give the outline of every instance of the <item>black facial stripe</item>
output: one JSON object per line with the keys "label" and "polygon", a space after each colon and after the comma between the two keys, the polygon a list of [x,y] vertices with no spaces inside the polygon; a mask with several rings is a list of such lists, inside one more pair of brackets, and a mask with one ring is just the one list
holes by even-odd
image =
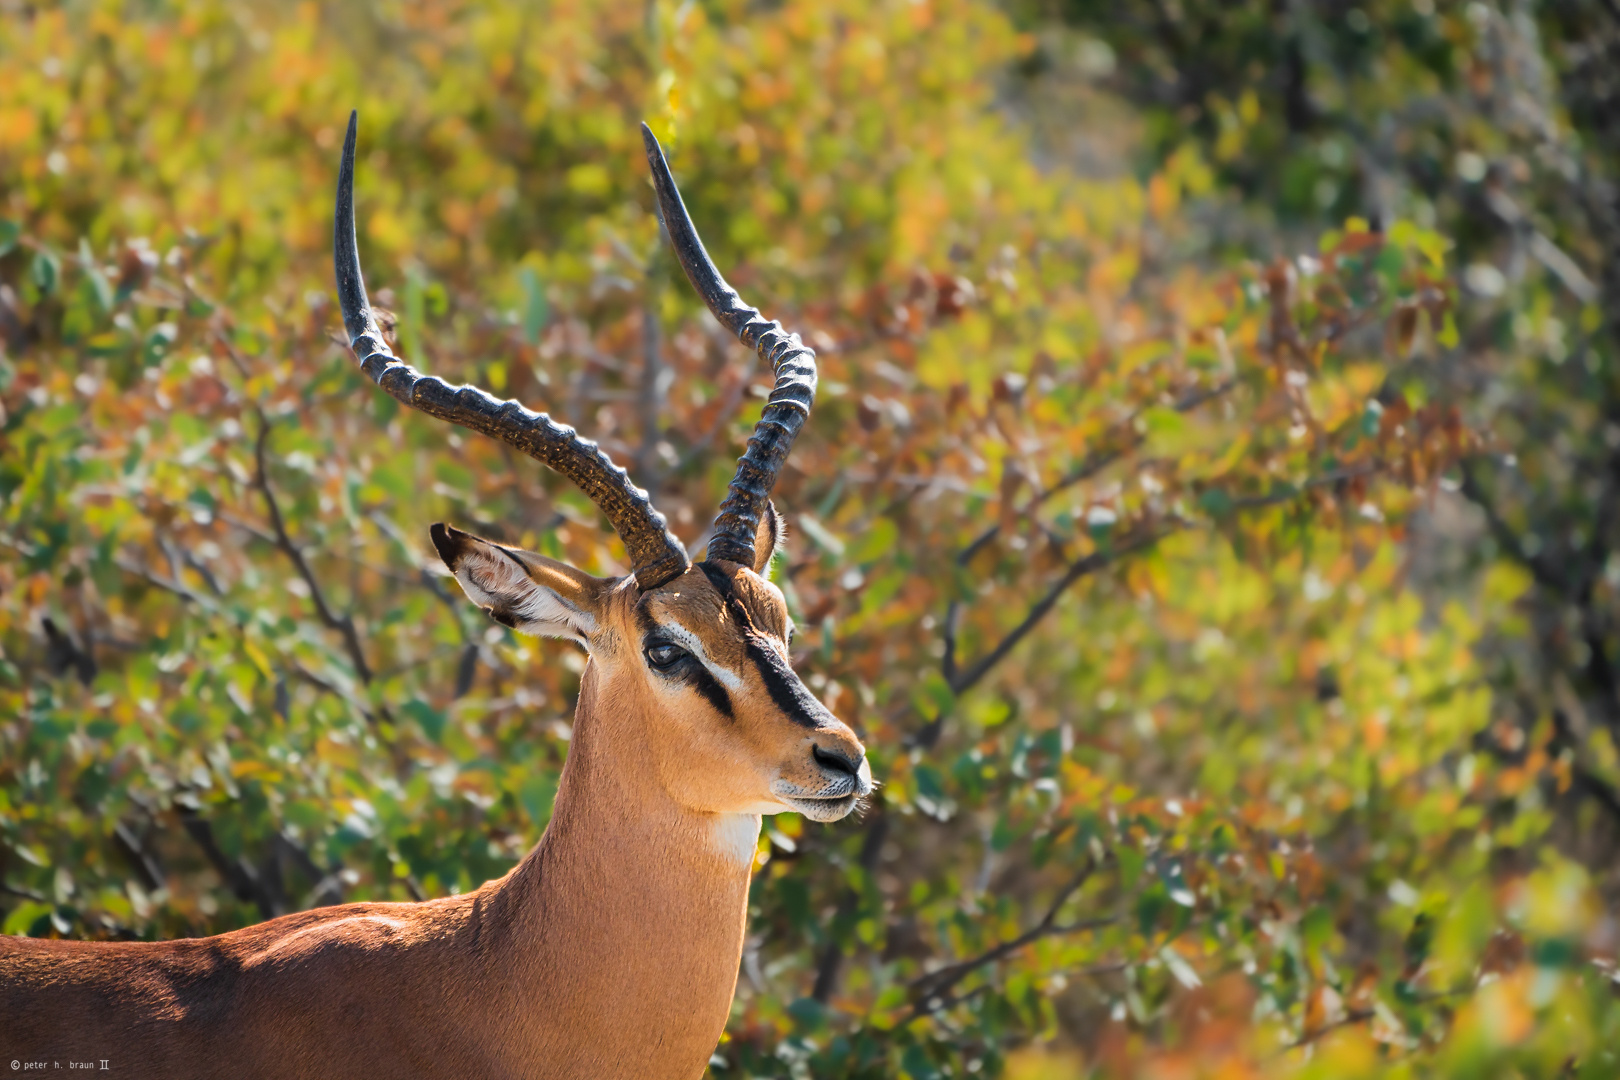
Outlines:
{"label": "black facial stripe", "polygon": [[704,563],[698,564],[725,601],[728,610],[737,621],[743,633],[745,648],[775,705],[795,723],[817,731],[837,720],[824,705],[812,695],[767,638],[756,629],[750,614],[735,593],[730,580],[721,571]]}
{"label": "black facial stripe", "polygon": [[689,663],[690,673],[685,680],[699,693],[706,698],[713,708],[729,720],[734,718],[733,706],[729,695],[702,663],[694,658]]}
{"label": "black facial stripe", "polygon": [[761,636],[749,630],[745,635],[745,647],[774,703],[789,719],[802,726],[815,730],[825,727],[837,720],[824,705],[812,695],[778,652]]}

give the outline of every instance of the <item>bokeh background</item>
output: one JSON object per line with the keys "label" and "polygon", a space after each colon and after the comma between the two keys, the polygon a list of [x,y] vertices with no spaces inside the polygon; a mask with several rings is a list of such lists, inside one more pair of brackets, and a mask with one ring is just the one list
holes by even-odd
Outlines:
{"label": "bokeh background", "polygon": [[357,214],[373,298],[396,313],[400,349],[422,369],[523,399],[600,439],[698,550],[770,377],[703,312],[662,245],[636,125],[654,125],[717,262],[743,292],[822,351],[822,394],[776,495],[793,539],[774,569],[800,627],[796,662],[817,694],[864,734],[882,787],[863,814],[827,827],[779,815],[760,839],[745,960],[713,1077],[1615,1076],[1620,1035],[1615,989],[1620,703],[1620,340],[1620,11],[1611,0],[1339,0],[1238,4],[1208,0],[601,0],[595,3],[2,0],[0,41],[0,923],[12,935],[153,939],[218,932],[319,903],[442,896],[506,872],[544,828],[566,750],[582,654],[490,625],[436,569],[425,528],[439,519],[613,575],[624,553],[589,502],[533,462],[399,408],[355,370],[331,296],[330,209],[343,123],[361,110]]}

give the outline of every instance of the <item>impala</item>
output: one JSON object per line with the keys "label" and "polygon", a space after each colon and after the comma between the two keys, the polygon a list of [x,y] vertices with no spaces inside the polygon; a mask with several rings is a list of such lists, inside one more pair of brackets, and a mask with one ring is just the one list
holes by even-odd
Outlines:
{"label": "impala", "polygon": [[572,738],[549,826],[528,856],[504,877],[467,894],[416,903],[358,903],[306,911],[215,937],[154,943],[97,943],[0,937],[0,1059],[109,1062],[111,1071],[130,1077],[280,1077],[652,1078],[701,1076],[726,1022],[743,949],[748,888],[762,815],[791,810],[824,822],[844,817],[872,787],[862,743],[809,692],[789,665],[791,621],[781,593],[765,576],[783,529],[768,495],[815,398],[815,353],[744,303],[714,268],[690,220],[656,139],[642,126],[659,207],[680,264],[716,318],[773,365],[776,383],[715,519],[705,561],[693,564],[645,493],[590,440],[516,403],[419,373],[391,353],[368,306],[355,239],[352,191],[357,118],[351,114],[338,182],[334,235],[337,288],[347,333],[363,371],[400,402],[506,442],[573,480],[596,504],[624,541],[632,573],[605,580],[542,556],[434,524],[430,540],[469,598],[498,622],[521,633],[571,638],[587,650]]}

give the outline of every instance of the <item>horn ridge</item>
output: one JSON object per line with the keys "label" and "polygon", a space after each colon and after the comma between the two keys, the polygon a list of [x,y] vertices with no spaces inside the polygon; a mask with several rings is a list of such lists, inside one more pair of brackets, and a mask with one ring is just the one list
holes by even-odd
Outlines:
{"label": "horn ridge", "polygon": [[754,538],[778,475],[814,403],[817,380],[815,351],[804,345],[798,334],[789,334],[778,321],[765,319],[759,310],[745,303],[714,266],[691,220],[656,137],[644,122],[642,134],[662,218],[676,255],[686,275],[717,320],[773,367],[775,383],[713,525],[713,536],[708,545],[708,557],[752,565],[754,561]]}
{"label": "horn ridge", "polygon": [[358,257],[353,212],[353,178],[358,113],[351,114],[340,167],[334,226],[334,260],[339,300],[346,330],[363,372],[398,401],[427,414],[488,435],[532,457],[574,482],[608,519],[625,544],[639,589],[655,588],[682,574],[690,564],[685,551],[647,495],[595,442],[581,437],[575,430],[512,400],[502,400],[473,385],[454,386],[435,376],[423,374],[392,354],[369,307]]}

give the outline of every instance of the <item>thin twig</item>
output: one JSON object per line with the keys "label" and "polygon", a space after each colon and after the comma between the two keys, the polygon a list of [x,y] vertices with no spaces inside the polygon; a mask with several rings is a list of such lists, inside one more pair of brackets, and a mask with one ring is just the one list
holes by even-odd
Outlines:
{"label": "thin twig", "polygon": [[[931,998],[914,1008],[911,1019],[917,1018],[950,1009],[978,997],[992,989],[991,984],[984,983],[963,994]],[[1084,978],[1116,973],[1127,969],[1139,961],[1119,960],[1084,967],[1062,970],[1058,972],[1068,978]]]}
{"label": "thin twig", "polygon": [[369,721],[374,721],[378,718],[365,704],[343,688],[309,670],[296,661],[291,661],[291,668],[294,675],[321,691],[337,697],[359,712]]}
{"label": "thin twig", "polygon": [[[451,611],[464,642],[472,640],[460,616],[466,607],[464,600],[453,595],[442,586],[440,577],[416,558],[416,554],[402,530],[390,519],[379,510],[374,509],[367,514],[368,518],[397,544],[407,559],[418,572],[418,583],[433,595]],[[395,580],[404,581],[409,580],[399,575],[392,575]]]}
{"label": "thin twig", "polygon": [[270,428],[267,418],[260,410],[260,429],[255,445],[256,470],[254,480],[264,499],[277,546],[285,553],[308,588],[319,618],[328,628],[339,631],[360,682],[369,686],[373,677],[371,668],[367,662],[351,614],[337,615],[327,601],[323,591],[299,547],[289,535],[277,500],[269,480],[266,464],[266,449]]}
{"label": "thin twig", "polygon": [[1377,1014],[1371,1009],[1350,1010],[1341,1018],[1302,1035],[1288,1045],[1284,1050],[1293,1050],[1305,1047],[1337,1029],[1371,1020]]}
{"label": "thin twig", "polygon": [[1382,466],[1366,465],[1354,468],[1334,470],[1308,479],[1296,490],[1288,490],[1271,494],[1233,499],[1231,503],[1231,511],[1238,512],[1267,508],[1296,500],[1304,492],[1354,479],[1361,479],[1374,476],[1384,471]]}
{"label": "thin twig", "polygon": [[[1013,515],[1018,518],[1027,517],[1059,493],[1090,478],[1120,459],[1140,445],[1144,437],[1134,428],[1142,410],[1137,410],[1107,433],[1101,441],[1115,444],[1110,448],[1093,451],[1073,469],[1047,488],[1034,495]],[[1186,413],[1229,392],[1236,384],[1236,379],[1229,379],[1212,387],[1198,389],[1184,395],[1171,406],[1176,412]],[[958,565],[965,565],[998,535],[1002,526],[998,521],[978,535],[957,556]]]}
{"label": "thin twig", "polygon": [[753,378],[758,365],[757,356],[749,352],[742,375],[726,390],[723,398],[717,406],[713,420],[703,432],[690,443],[671,472],[678,473],[683,471],[705,453],[719,434],[732,420]]}
{"label": "thin twig", "polygon": [[195,604],[211,612],[216,612],[217,608],[211,600],[191,590],[181,583],[164,578],[145,567],[121,556],[114,556],[114,564],[126,572],[139,577],[154,586]]}
{"label": "thin twig", "polygon": [[0,880],[0,892],[3,892],[38,902],[44,902],[47,898],[44,894],[28,887],[15,885]]}
{"label": "thin twig", "polygon": [[644,277],[644,294],[641,314],[642,332],[642,358],[639,387],[636,392],[640,412],[641,444],[635,455],[636,473],[649,498],[654,498],[665,473],[658,458],[658,445],[662,438],[660,422],[667,385],[663,355],[662,329],[658,313],[661,278],[658,273],[660,247],[655,246],[646,263]]}

